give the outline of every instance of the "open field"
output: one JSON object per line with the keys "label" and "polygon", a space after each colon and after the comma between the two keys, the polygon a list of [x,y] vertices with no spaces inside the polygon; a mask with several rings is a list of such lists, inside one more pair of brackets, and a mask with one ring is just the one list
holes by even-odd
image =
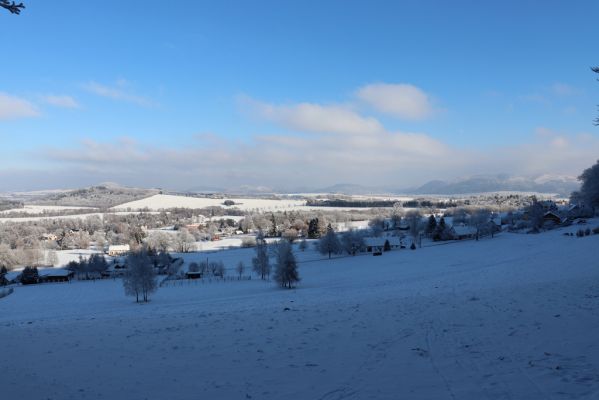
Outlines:
{"label": "open field", "polygon": [[[124,296],[119,280],[16,287],[14,293],[0,300],[0,340],[5,344],[0,379],[6,398],[39,399],[109,398],[114,399],[187,399],[208,398],[231,399],[404,399],[593,399],[599,397],[599,348],[595,342],[599,328],[599,269],[595,262],[599,236],[580,238],[564,236],[560,230],[537,235],[502,234],[495,238],[385,253],[382,257],[362,256],[324,260],[312,250],[297,252],[302,280],[295,290],[283,290],[261,280],[185,282],[160,288],[149,304],[139,305]],[[248,266],[253,253],[248,248],[208,254],[213,259],[222,259],[229,268],[242,259]],[[190,261],[207,255],[198,253],[184,256]]]}

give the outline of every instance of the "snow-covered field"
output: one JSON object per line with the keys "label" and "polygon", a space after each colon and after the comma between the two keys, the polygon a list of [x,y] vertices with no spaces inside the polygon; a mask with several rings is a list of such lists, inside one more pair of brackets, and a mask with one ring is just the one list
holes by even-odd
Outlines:
{"label": "snow-covered field", "polygon": [[278,211],[290,210],[305,205],[305,201],[301,200],[280,200],[249,198],[231,198],[236,204],[232,206],[226,206],[222,203],[227,199],[204,198],[159,194],[143,199],[127,203],[114,207],[114,209],[121,210],[131,209],[136,210],[146,209],[153,210],[158,210],[172,208],[203,208],[215,206],[219,206],[226,209],[231,208],[237,208],[243,210]]}
{"label": "snow-covered field", "polygon": [[[4,346],[0,362],[2,398],[11,399],[499,399],[598,399],[599,393],[599,267],[596,261],[599,235],[582,238],[563,236],[560,230],[538,235],[501,234],[496,238],[390,252],[380,256],[342,257],[327,261],[311,250],[299,254],[301,282],[295,290],[283,290],[257,279],[238,281],[189,282],[161,287],[148,304],[140,305],[125,297],[119,280],[17,287],[13,293],[0,300],[0,341]],[[223,259],[230,269],[241,259],[249,266],[252,250],[239,249],[210,253],[209,257]]]}
{"label": "snow-covered field", "polygon": [[[266,212],[277,211],[304,210],[353,210],[357,208],[353,207],[325,207],[307,206],[305,200],[287,199],[282,199],[278,200],[272,199],[248,198],[231,198],[236,204],[232,206],[226,206],[222,203],[227,199],[202,198],[172,195],[165,195],[159,194],[143,199],[119,205],[112,208],[116,210],[142,210],[146,209],[156,211],[171,208],[202,208],[215,206],[219,206],[227,209],[236,208],[245,211],[255,211]],[[385,197],[386,200],[393,199],[410,199],[403,197]],[[358,199],[366,198],[367,197],[354,196]]]}
{"label": "snow-covered field", "polygon": [[64,206],[40,205],[26,205],[22,208],[19,208],[0,211],[0,215],[9,213],[14,212],[24,213],[29,214],[40,214],[44,212],[50,212],[70,210],[80,210],[91,209],[91,207]]}

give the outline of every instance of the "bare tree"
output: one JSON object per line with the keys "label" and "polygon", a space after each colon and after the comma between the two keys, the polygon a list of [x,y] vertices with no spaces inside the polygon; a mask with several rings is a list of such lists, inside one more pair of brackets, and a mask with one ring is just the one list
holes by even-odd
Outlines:
{"label": "bare tree", "polygon": [[408,212],[405,217],[406,220],[409,226],[410,233],[413,239],[414,245],[418,241],[422,228],[422,216],[419,211],[412,210]]}
{"label": "bare tree", "polygon": [[127,258],[127,270],[123,279],[123,283],[126,295],[132,296],[136,296],[136,302],[139,302],[140,294],[143,298],[143,301],[147,303],[149,294],[157,290],[157,283],[155,277],[155,272],[151,260],[146,251],[142,250],[131,254]]}
{"label": "bare tree", "polygon": [[353,256],[365,246],[363,236],[359,232],[352,230],[344,233],[341,238],[341,245],[343,249],[349,254]]}
{"label": "bare tree", "polygon": [[190,252],[194,250],[194,246],[195,238],[191,235],[187,229],[181,229],[177,234],[174,243],[175,249],[179,252],[186,253]]}
{"label": "bare tree", "polygon": [[26,6],[22,3],[17,4],[13,0],[12,2],[8,0],[0,0],[0,7],[7,9],[7,10],[13,14],[20,14],[20,13],[25,7]]}
{"label": "bare tree", "polygon": [[57,254],[55,250],[49,250],[46,255],[46,261],[48,265],[52,266],[56,266],[59,264],[59,260]]}
{"label": "bare tree", "polygon": [[243,262],[244,261],[239,261],[239,262],[236,267],[236,272],[238,273],[239,277],[240,280],[245,270],[245,266]]}
{"label": "bare tree", "polygon": [[160,252],[166,252],[169,250],[171,243],[171,237],[168,233],[162,232],[153,232],[149,237],[147,241],[149,247],[154,249]]}
{"label": "bare tree", "polygon": [[275,275],[274,277],[277,283],[283,287],[292,288],[292,285],[300,280],[297,269],[297,263],[290,243],[282,239],[276,246],[276,264]]}
{"label": "bare tree", "polygon": [[484,228],[488,226],[488,223],[490,219],[491,214],[489,210],[485,209],[477,209],[472,212],[470,216],[469,223],[472,227],[476,228],[476,240],[478,240]]}
{"label": "bare tree", "polygon": [[270,274],[271,267],[270,265],[268,251],[266,243],[263,235],[260,230],[256,238],[256,242],[257,244],[255,248],[256,256],[252,259],[253,269],[263,280]]}

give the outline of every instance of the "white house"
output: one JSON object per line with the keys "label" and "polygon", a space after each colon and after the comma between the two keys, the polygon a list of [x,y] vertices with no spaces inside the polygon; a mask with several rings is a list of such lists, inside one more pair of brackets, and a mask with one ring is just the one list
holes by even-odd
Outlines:
{"label": "white house", "polygon": [[367,252],[381,252],[384,250],[385,242],[388,241],[391,249],[396,249],[400,248],[402,244],[401,242],[401,238],[396,236],[386,236],[388,237],[382,236],[384,237],[368,237],[364,238],[364,242],[366,247]]}
{"label": "white house", "polygon": [[126,245],[110,245],[108,249],[108,255],[113,257],[128,254],[130,251],[130,247],[127,243]]}
{"label": "white house", "polygon": [[467,239],[475,237],[477,231],[475,227],[463,225],[455,225],[450,229],[452,229],[454,236],[457,240]]}

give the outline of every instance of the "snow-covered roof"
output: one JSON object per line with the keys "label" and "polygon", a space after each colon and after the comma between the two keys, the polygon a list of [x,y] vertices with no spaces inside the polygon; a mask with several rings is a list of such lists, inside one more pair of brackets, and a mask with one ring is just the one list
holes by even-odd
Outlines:
{"label": "snow-covered roof", "polygon": [[476,234],[476,228],[470,226],[462,225],[456,225],[458,226],[453,226],[453,229],[455,233],[459,236],[466,235],[471,235]]}
{"label": "snow-covered roof", "polygon": [[42,269],[38,269],[38,276],[43,277],[55,277],[59,276],[61,277],[68,276],[72,273],[69,270],[61,268],[44,268]]}
{"label": "snow-covered roof", "polygon": [[109,252],[114,251],[130,251],[130,247],[127,243],[126,245],[110,245],[108,249]]}
{"label": "snow-covered roof", "polygon": [[369,247],[376,246],[384,246],[386,240],[387,241],[388,240],[390,245],[393,246],[399,246],[400,244],[400,238],[396,236],[390,236],[386,237],[368,237],[364,238],[364,242],[366,246],[371,246]]}

